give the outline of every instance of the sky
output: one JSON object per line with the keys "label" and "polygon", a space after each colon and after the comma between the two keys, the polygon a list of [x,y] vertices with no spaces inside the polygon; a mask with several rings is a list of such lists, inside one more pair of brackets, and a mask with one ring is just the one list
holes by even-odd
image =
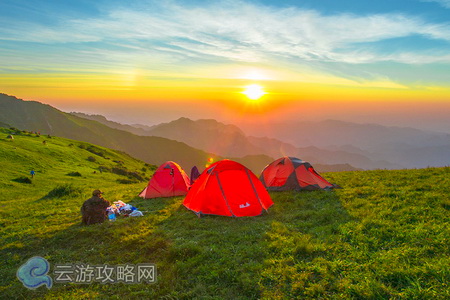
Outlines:
{"label": "sky", "polygon": [[[37,100],[62,110],[101,114],[113,120],[125,123],[157,124],[181,117],[213,118],[227,123],[301,121],[317,121],[329,119],[415,127],[450,132],[450,0],[396,0],[362,1],[358,0],[238,1],[174,1],[1,0],[0,5],[0,92],[28,100]],[[244,94],[247,86],[257,84],[266,93],[255,101]]]}

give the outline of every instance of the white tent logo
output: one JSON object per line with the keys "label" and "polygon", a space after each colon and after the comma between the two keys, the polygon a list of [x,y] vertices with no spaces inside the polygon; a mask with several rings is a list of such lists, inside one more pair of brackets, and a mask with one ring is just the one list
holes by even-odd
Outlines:
{"label": "white tent logo", "polygon": [[251,205],[247,202],[244,204],[239,205],[239,208],[245,208],[250,206]]}

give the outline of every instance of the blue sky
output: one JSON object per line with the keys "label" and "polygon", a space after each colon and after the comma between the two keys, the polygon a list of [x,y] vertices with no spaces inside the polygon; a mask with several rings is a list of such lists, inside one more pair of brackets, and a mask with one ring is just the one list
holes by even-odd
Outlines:
{"label": "blue sky", "polygon": [[398,89],[444,89],[448,97],[450,86],[450,0],[427,0],[359,1],[353,0],[253,1],[103,1],[50,1],[2,0],[0,4],[0,75],[3,79],[0,89],[14,92],[14,87],[11,74],[27,74],[28,78],[41,74],[117,74],[136,78],[136,71],[143,76],[168,80],[172,78],[191,80],[195,78],[236,78],[235,70],[258,68],[266,79],[286,81],[363,86]]}
{"label": "blue sky", "polygon": [[[141,49],[149,49],[176,64],[187,58],[203,63],[271,61],[282,64],[287,59],[292,62],[316,67],[316,63],[371,64],[385,61],[420,66],[426,64],[448,64],[450,60],[450,1],[442,0],[352,1],[315,0],[293,1],[161,1],[19,1],[0,1],[0,40],[3,50],[1,54],[5,59],[9,51],[22,51],[24,57],[32,56],[29,48],[37,45],[37,51],[60,51],[59,46],[70,53],[80,54],[81,48],[85,51],[104,50],[114,59],[113,54],[120,56],[120,47],[136,47]],[[450,78],[441,73],[443,83]],[[3,71],[9,68],[4,65],[0,65]],[[165,51],[172,51],[170,59]],[[405,81],[412,75],[405,74]],[[380,69],[380,75],[388,71]],[[351,71],[349,77],[355,76]]]}

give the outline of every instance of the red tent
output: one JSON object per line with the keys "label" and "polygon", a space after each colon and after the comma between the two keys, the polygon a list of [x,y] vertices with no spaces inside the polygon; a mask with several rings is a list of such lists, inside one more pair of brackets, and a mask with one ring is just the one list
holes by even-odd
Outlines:
{"label": "red tent", "polygon": [[155,172],[149,182],[146,188],[141,192],[139,196],[145,198],[170,197],[175,196],[186,195],[190,185],[190,179],[181,167],[177,163],[169,161],[162,164]]}
{"label": "red tent", "polygon": [[311,190],[328,189],[336,187],[336,186],[326,180],[314,170],[314,169],[309,163],[293,157],[283,157],[276,160],[264,168],[261,174],[260,179],[263,184],[269,191],[302,190]]}
{"label": "red tent", "polygon": [[204,171],[196,181],[189,191],[183,203],[185,207],[191,210],[199,216],[205,214],[220,215],[236,217],[249,216],[256,216],[261,214],[274,204],[273,203],[270,196],[256,176],[248,169],[244,166],[236,162],[229,160],[222,160],[213,164]]}

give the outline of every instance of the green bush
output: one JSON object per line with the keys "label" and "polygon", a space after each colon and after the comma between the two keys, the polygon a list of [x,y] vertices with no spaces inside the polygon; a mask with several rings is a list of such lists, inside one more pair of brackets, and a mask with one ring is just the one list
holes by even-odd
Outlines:
{"label": "green bush", "polygon": [[13,179],[13,181],[21,183],[24,183],[31,184],[32,182],[30,178],[23,176]]}
{"label": "green bush", "polygon": [[117,182],[121,184],[131,184],[138,183],[138,181],[137,180],[123,179],[117,179]]}
{"label": "green bush", "polygon": [[86,159],[91,162],[95,162],[97,160],[92,156],[90,156]]}
{"label": "green bush", "polygon": [[47,194],[44,198],[56,198],[69,197],[73,197],[80,196],[82,193],[82,189],[78,187],[76,187],[71,184],[63,184],[57,186]]}
{"label": "green bush", "polygon": [[80,177],[82,176],[81,173],[77,172],[71,172],[67,174],[67,176]]}

